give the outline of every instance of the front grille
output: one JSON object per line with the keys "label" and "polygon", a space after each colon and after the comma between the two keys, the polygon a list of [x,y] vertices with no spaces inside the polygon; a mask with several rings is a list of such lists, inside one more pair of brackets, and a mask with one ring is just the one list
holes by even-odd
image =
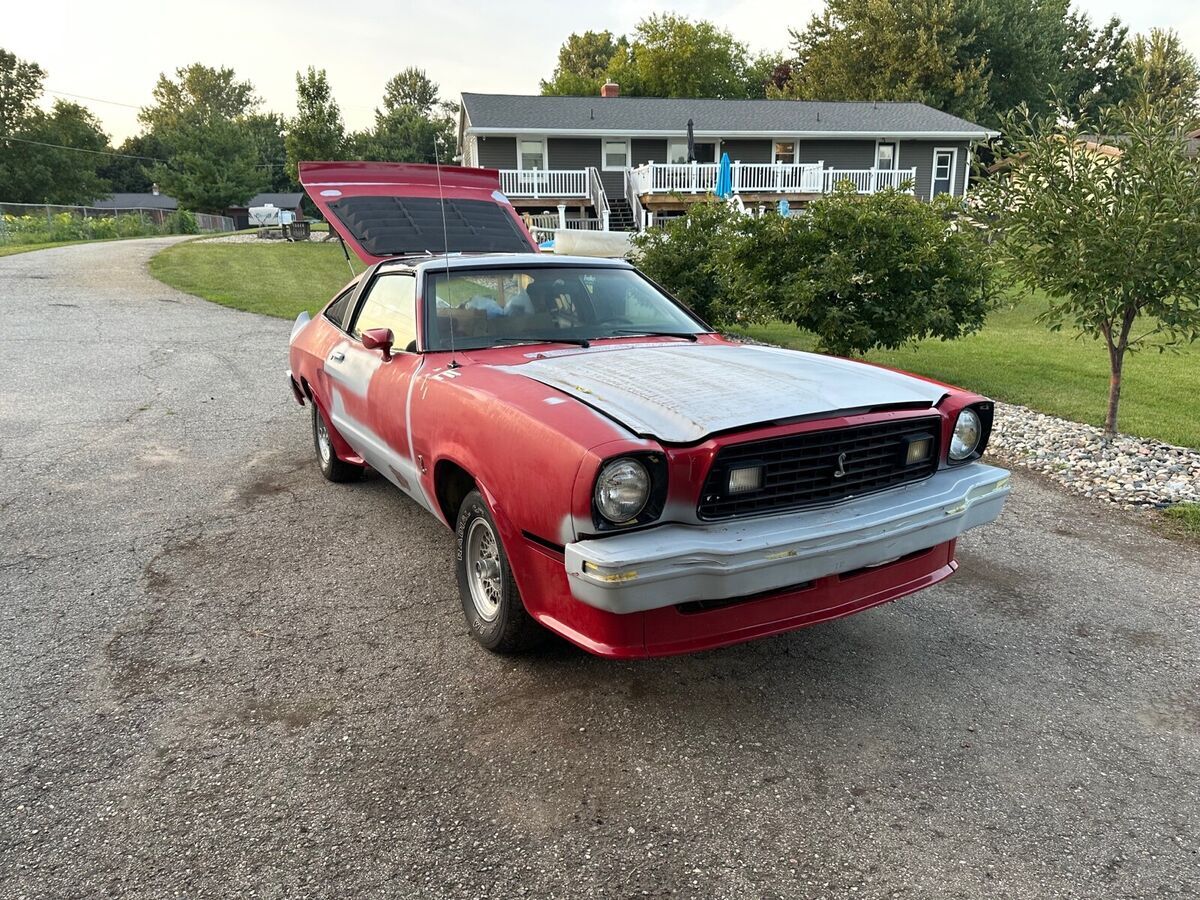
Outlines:
{"label": "front grille", "polygon": [[[718,452],[704,486],[698,508],[698,517],[709,520],[761,514],[832,503],[923,479],[937,470],[940,417],[923,417],[792,435],[773,439],[726,446]],[[746,465],[761,465],[763,469],[762,486],[754,492],[730,495],[727,491],[730,470]],[[904,465],[909,442],[919,437],[931,437],[931,453],[925,461],[909,466]]]}

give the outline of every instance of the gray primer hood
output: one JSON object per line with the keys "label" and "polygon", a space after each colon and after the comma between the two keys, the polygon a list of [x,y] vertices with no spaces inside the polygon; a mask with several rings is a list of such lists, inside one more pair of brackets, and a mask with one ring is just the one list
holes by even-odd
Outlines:
{"label": "gray primer hood", "polygon": [[573,396],[625,425],[633,433],[671,443],[695,443],[714,433],[766,422],[889,404],[936,404],[946,393],[940,386],[898,373],[834,357],[752,345],[675,344],[641,345],[542,354],[525,364],[503,367],[505,371],[531,378]]}

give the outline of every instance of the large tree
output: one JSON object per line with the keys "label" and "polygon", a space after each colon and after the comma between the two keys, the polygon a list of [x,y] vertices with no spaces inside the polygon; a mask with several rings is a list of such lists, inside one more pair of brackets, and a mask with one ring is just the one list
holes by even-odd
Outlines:
{"label": "large tree", "polygon": [[12,53],[0,47],[0,135],[13,135],[34,109],[35,101],[41,96],[46,73],[35,63],[19,59]]}
{"label": "large tree", "polygon": [[0,168],[0,196],[11,202],[66,204],[87,204],[110,193],[109,183],[97,172],[107,160],[108,140],[97,119],[85,108],[75,103],[59,99],[48,114],[36,108],[28,113],[17,129],[17,141],[8,142]]}
{"label": "large tree", "polygon": [[706,20],[696,20],[670,13],[652,14],[638,22],[633,35],[627,61],[617,61],[609,73],[621,84],[628,83],[644,96],[742,98],[748,95],[746,76],[748,49],[727,31]]}
{"label": "large tree", "polygon": [[[1082,335],[1103,340],[1109,360],[1110,380],[1105,429],[1110,435],[1117,431],[1123,369],[1128,354],[1152,341],[1162,347],[1200,337],[1200,182],[1195,161],[1186,156],[1178,104],[1157,103],[1144,93],[1105,111],[1099,121],[1064,125],[1012,116],[1003,124],[1009,148],[1008,171],[982,183],[976,194],[1001,253],[1012,273],[1050,298],[1043,320],[1054,329],[1069,325]],[[1104,150],[1079,139],[1084,131],[1121,136],[1118,148]]]}
{"label": "large tree", "polygon": [[1147,35],[1138,35],[1126,45],[1124,59],[1128,76],[1135,90],[1144,93],[1150,102],[1168,108],[1175,108],[1193,125],[1200,113],[1200,68],[1195,57],[1182,45],[1178,32],[1155,28]]}
{"label": "large tree", "polygon": [[839,100],[915,100],[969,119],[981,117],[988,108],[990,76],[987,52],[976,40],[977,15],[975,9],[955,0],[829,0],[823,13],[813,16],[804,31],[792,30],[796,69],[781,95],[804,99]]}
{"label": "large tree", "polygon": [[429,79],[423,70],[410,67],[389,80],[385,88],[382,107],[376,109],[374,128],[350,135],[348,144],[351,155],[359,159],[400,162],[449,163],[453,147],[458,106],[440,100],[438,85]]}
{"label": "large tree", "polygon": [[306,73],[296,72],[297,102],[297,115],[288,121],[285,142],[288,170],[292,180],[298,180],[298,163],[302,161],[335,160],[342,154],[345,143],[345,128],[338,105],[332,94],[325,70],[309,66]]}
{"label": "large tree", "polygon": [[213,68],[197,63],[177,69],[174,78],[161,74],[153,92],[154,103],[139,112],[140,122],[168,149],[170,165],[156,165],[150,173],[166,193],[176,197],[185,209],[218,212],[232,205],[239,205],[272,183],[263,156],[277,154],[282,163],[282,149],[264,147],[262,123],[253,119],[260,103],[249,82],[239,81],[231,68]]}
{"label": "large tree", "polygon": [[429,78],[425,71],[416,67],[408,67],[395,75],[386,82],[384,90],[383,101],[384,110],[393,111],[405,107],[424,116],[430,116],[439,102],[439,86]]}
{"label": "large tree", "polygon": [[1083,13],[1072,12],[1066,17],[1067,37],[1064,46],[1058,94],[1065,112],[1073,119],[1094,119],[1103,108],[1116,104],[1129,95],[1129,78],[1123,61],[1128,29],[1114,16],[1101,26],[1093,26],[1089,17]]}
{"label": "large tree", "polygon": [[[615,60],[622,63],[628,55],[628,40],[624,37],[615,37],[611,31],[586,31],[582,34],[572,33],[559,49],[555,70],[550,80],[540,81],[541,93],[545,95],[556,95],[595,96],[608,77],[608,70]],[[626,95],[635,89],[633,85],[622,85]]]}
{"label": "large tree", "polygon": [[638,22],[631,36],[616,37],[608,31],[571,34],[561,46],[552,78],[541,83],[542,94],[573,95],[596,95],[605,80],[619,82],[623,96],[743,98],[761,96],[782,61],[771,56],[751,58],[746,46],[724,29],[707,20],[695,20],[671,13],[652,14]]}
{"label": "large tree", "polygon": [[126,139],[104,163],[99,170],[99,175],[107,181],[113,193],[122,192],[147,193],[151,191],[154,183],[149,171],[156,162],[165,161],[168,150],[153,134],[139,134]]}

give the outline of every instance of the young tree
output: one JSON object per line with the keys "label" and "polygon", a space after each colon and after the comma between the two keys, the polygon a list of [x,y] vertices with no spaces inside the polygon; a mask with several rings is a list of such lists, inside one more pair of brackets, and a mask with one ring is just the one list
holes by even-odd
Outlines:
{"label": "young tree", "polygon": [[151,177],[160,184],[164,192],[176,197],[183,208],[218,213],[232,205],[244,203],[249,197],[270,185],[270,169],[263,164],[264,154],[283,159],[282,147],[267,146],[264,123],[255,119],[259,102],[250,83],[238,81],[232,68],[216,69],[197,63],[177,69],[175,79],[160,75],[153,93],[154,103],[139,112],[140,122],[168,149],[170,165],[158,164],[151,171]]}
{"label": "young tree", "polygon": [[298,180],[298,162],[303,161],[334,160],[341,156],[345,142],[345,129],[337,102],[333,97],[324,69],[318,70],[310,65],[305,73],[296,72],[297,98],[297,115],[288,122],[285,142],[288,172],[292,180]]}
{"label": "young tree", "polygon": [[[1010,143],[1009,170],[983,183],[976,194],[982,211],[991,217],[999,250],[1013,273],[1028,285],[1045,291],[1051,303],[1041,318],[1054,330],[1071,324],[1078,333],[1105,341],[1111,373],[1105,430],[1109,435],[1117,432],[1122,375],[1127,355],[1157,336],[1159,348],[1200,337],[1200,178],[1195,161],[1186,158],[1178,108],[1156,104],[1142,95],[1108,110],[1098,123],[1047,125],[1023,116],[1010,116],[1003,129]],[[1083,130],[1120,136],[1118,152],[1103,152],[1079,139]]]}
{"label": "young tree", "polygon": [[1195,57],[1182,45],[1178,33],[1173,30],[1152,29],[1149,35],[1137,35],[1125,48],[1124,59],[1128,76],[1134,90],[1145,93],[1151,103],[1177,109],[1189,124],[1194,124],[1200,114],[1200,68]]}

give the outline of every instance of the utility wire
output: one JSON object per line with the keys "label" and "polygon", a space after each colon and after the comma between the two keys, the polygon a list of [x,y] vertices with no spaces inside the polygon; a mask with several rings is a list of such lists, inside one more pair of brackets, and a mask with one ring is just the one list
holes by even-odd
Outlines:
{"label": "utility wire", "polygon": [[123,107],[131,109],[139,110],[144,107],[138,105],[89,96],[55,90],[48,88],[44,88],[45,92],[59,96],[85,100]]}
{"label": "utility wire", "polygon": [[9,141],[57,149],[64,149],[106,156],[162,162],[166,163],[170,160],[154,157],[125,154],[110,151],[103,151],[45,142],[9,136],[0,136],[0,140]]}
{"label": "utility wire", "polygon": [[[127,154],[110,151],[103,151],[45,142],[9,136],[0,136],[0,141],[9,141],[50,148],[68,150],[112,157],[160,162],[169,165],[174,164],[172,160],[162,158]],[[277,162],[256,164],[254,168],[282,168],[287,164],[282,161]]]}

